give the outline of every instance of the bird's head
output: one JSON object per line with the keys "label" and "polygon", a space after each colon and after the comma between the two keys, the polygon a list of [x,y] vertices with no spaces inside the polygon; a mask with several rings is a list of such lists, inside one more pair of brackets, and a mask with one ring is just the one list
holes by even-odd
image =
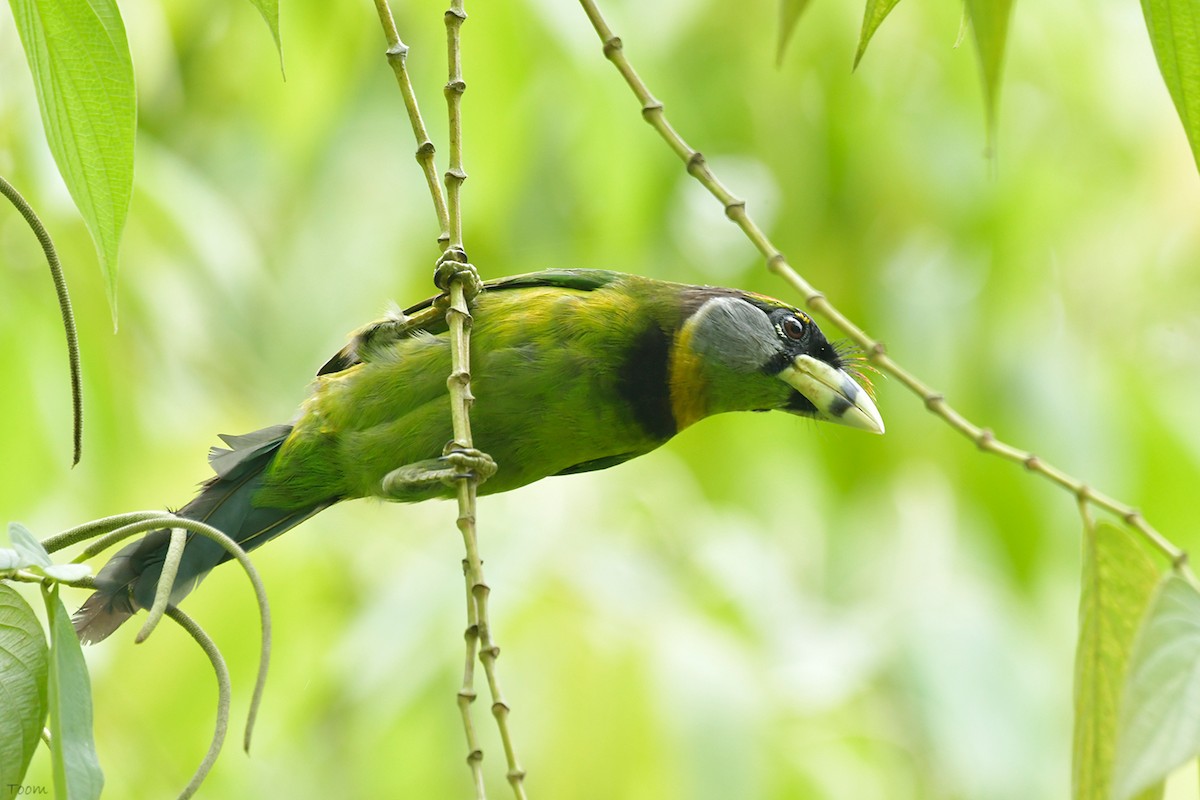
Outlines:
{"label": "bird's head", "polygon": [[686,317],[676,335],[670,367],[673,412],[680,429],[707,415],[736,410],[780,410],[883,434],[884,424],[869,393],[847,372],[847,359],[831,344],[813,320],[802,311],[765,296],[741,292],[708,292],[696,298],[695,310]]}

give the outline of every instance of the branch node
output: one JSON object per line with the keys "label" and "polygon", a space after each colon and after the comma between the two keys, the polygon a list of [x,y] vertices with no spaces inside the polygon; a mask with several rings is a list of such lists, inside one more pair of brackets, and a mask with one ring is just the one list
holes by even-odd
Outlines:
{"label": "branch node", "polygon": [[[939,392],[934,392],[925,396],[924,400],[924,404],[928,410],[935,411],[935,406],[942,404],[945,399],[943,394]],[[882,344],[878,344],[879,351],[877,352],[882,353]]]}
{"label": "branch node", "polygon": [[456,24],[461,25],[467,19],[467,15],[464,10],[452,7],[445,12],[444,17],[447,24]]}
{"label": "branch node", "polygon": [[613,58],[615,54],[623,49],[623,43],[620,37],[614,36],[603,42],[603,51],[606,58],[611,59]]}
{"label": "branch node", "polygon": [[706,165],[705,157],[701,151],[693,151],[686,163],[687,172],[695,178],[697,173],[705,169]]}
{"label": "branch node", "polygon": [[405,60],[409,51],[409,47],[400,41],[388,48],[385,52],[389,61],[398,60],[402,62]]}
{"label": "branch node", "polygon": [[464,80],[460,78],[448,82],[445,86],[444,90],[447,95],[454,94],[462,95],[466,90],[467,86]]}
{"label": "branch node", "polygon": [[995,441],[995,435],[989,428],[982,428],[976,436],[975,439],[976,444],[979,449],[984,450],[988,449]]}
{"label": "branch node", "polygon": [[880,341],[877,341],[870,347],[868,355],[870,359],[875,360],[886,355],[887,353],[886,347],[884,343]]}
{"label": "branch node", "polygon": [[725,214],[729,219],[734,220],[739,216],[744,216],[746,207],[746,201],[735,198],[724,205],[724,210]]}
{"label": "branch node", "polygon": [[[1030,453],[1024,458],[1022,462],[1025,468],[1030,471],[1035,471],[1041,468],[1042,463],[1039,457],[1035,454]],[[1082,485],[1076,495],[1082,500],[1086,500],[1090,490],[1086,485]]]}
{"label": "branch node", "polygon": [[664,106],[661,102],[654,98],[651,98],[643,104],[642,111],[643,118],[649,121],[654,114],[663,112]]}
{"label": "branch node", "polygon": [[482,750],[476,747],[475,749],[471,750],[466,759],[468,765],[478,764],[478,763],[482,762],[484,756]]}

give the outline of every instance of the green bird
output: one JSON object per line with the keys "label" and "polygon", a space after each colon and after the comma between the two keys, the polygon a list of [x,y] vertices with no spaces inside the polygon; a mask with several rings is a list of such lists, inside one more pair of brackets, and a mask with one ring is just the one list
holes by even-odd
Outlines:
{"label": "green bird", "polygon": [[[470,414],[475,443],[494,459],[495,473],[478,487],[480,495],[508,491],[547,477],[608,468],[653,450],[704,417],[724,412],[777,410],[881,433],[884,425],[868,393],[847,372],[848,363],[807,314],[775,299],[738,290],[671,283],[604,270],[551,270],[486,282],[474,302],[471,344],[471,388],[478,401]],[[229,449],[213,448],[209,458],[215,474],[178,514],[213,525],[251,551],[338,501],[371,496],[405,502],[455,495],[453,481],[442,480],[463,464],[482,470],[489,463],[470,453],[443,453],[452,434],[447,385],[451,366],[448,327],[433,298],[362,329],[321,370],[295,421],[240,436],[221,436]],[[171,532],[158,530],[123,548],[96,575],[97,590],[75,615],[75,627],[84,642],[101,641],[140,608],[151,607]],[[189,534],[170,600],[176,604],[228,554],[211,540]]]}

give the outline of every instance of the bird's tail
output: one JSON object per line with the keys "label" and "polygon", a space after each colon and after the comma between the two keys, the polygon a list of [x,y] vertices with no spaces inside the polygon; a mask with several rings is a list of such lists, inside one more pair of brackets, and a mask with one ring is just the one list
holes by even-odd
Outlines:
{"label": "bird's tail", "polygon": [[[209,459],[216,475],[205,483],[199,495],[177,512],[179,516],[207,523],[230,536],[247,550],[256,548],[330,505],[327,501],[308,507],[285,509],[255,506],[251,500],[263,482],[263,475],[291,430],[291,425],[279,425],[241,436],[220,436],[230,449],[212,448]],[[139,609],[152,606],[172,530],[162,528],[123,548],[96,575],[97,590],[73,616],[74,627],[84,644],[102,641]],[[189,532],[171,595],[171,604],[177,604],[212,568],[231,557],[217,542]]]}

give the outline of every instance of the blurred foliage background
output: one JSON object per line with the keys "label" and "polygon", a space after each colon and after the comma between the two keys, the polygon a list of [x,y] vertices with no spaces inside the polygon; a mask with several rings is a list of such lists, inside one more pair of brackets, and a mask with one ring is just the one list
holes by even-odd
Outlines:
{"label": "blurred foliage background", "polygon": [[[1052,798],[1067,794],[1080,527],[1071,497],[960,440],[897,384],[876,381],[888,433],[883,439],[774,414],[709,419],[655,454],[606,472],[561,478],[480,502],[480,528],[505,691],[532,798]],[[954,48],[962,9],[954,3],[902,3],[851,74],[861,9],[823,1],[807,10],[781,67],[775,66],[776,1],[610,0],[604,7],[633,60],[685,138],[700,149],[805,275],[973,419],[1143,510],[1176,543],[1195,550],[1200,431],[1200,182],[1133,1],[1048,0],[1015,8],[994,156],[989,159],[977,63],[969,47]],[[9,387],[0,394],[0,511],[44,536],[96,516],[186,502],[218,432],[240,433],[290,418],[316,368],[365,320],[430,294],[436,230],[372,6],[291,0],[282,7],[286,83],[262,20],[248,3],[122,1],[137,73],[140,110],[136,192],[122,251],[120,333],[113,334],[93,249],[50,160],[12,20],[0,23],[0,168],[43,214],[67,266],[82,337],[86,412],[84,462],[69,470],[69,397],[61,327],[40,250],[15,212],[0,212],[0,339]],[[461,547],[450,503],[405,507],[359,501],[332,509],[257,554],[276,616],[275,660],[251,758],[231,738],[203,797],[469,797],[471,789],[455,695],[463,669]],[[469,4],[465,39],[466,246],[485,278],[559,265],[615,268],[667,279],[735,285],[793,299],[652,132],[573,3]],[[169,797],[186,783],[210,736],[215,688],[206,660],[172,625],[134,648],[132,626],[88,653],[95,683],[96,733],[110,797]],[[236,715],[244,711],[253,678],[258,623],[244,576],[226,567],[186,602],[232,661]],[[444,169],[444,4],[418,2],[394,9]],[[502,754],[483,699],[475,705],[494,797],[505,797]],[[49,786],[48,758],[40,754],[28,782]],[[1169,797],[1195,797],[1195,779],[1174,782]]]}

